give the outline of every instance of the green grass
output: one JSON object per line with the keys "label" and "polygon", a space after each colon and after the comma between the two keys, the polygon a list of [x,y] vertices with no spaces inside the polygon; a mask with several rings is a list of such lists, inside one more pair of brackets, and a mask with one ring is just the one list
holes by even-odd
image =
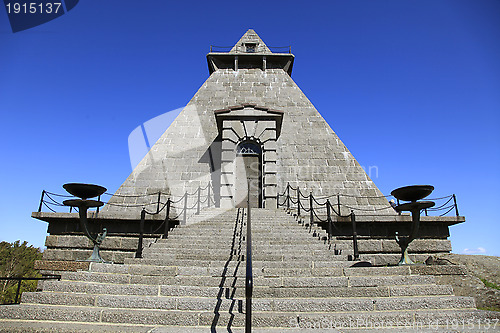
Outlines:
{"label": "green grass", "polygon": [[492,288],[498,290],[500,290],[500,286],[496,285],[496,284],[486,280],[487,279],[480,278],[480,279],[486,287]]}
{"label": "green grass", "polygon": [[495,311],[500,312],[500,308],[492,307],[478,307],[479,311],[480,310]]}

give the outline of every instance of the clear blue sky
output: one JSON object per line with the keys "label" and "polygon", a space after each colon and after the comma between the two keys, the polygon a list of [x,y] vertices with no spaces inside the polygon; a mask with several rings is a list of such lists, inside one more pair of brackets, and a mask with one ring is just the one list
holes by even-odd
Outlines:
{"label": "clear blue sky", "polygon": [[296,58],[292,77],[363,166],[376,166],[380,174],[372,179],[386,195],[396,187],[411,184],[433,184],[436,188],[434,196],[456,193],[461,214],[466,216],[468,222],[450,228],[454,252],[461,253],[466,249],[500,256],[498,208],[500,204],[500,1],[496,0],[402,0],[286,1],[225,1],[209,2],[175,1],[83,0],[69,13],[39,27],[12,34],[4,7],[0,9],[0,80],[1,144],[0,241],[27,240],[36,246],[43,246],[47,224],[29,217],[37,208],[41,190],[63,192],[61,185],[67,182],[86,182],[102,184],[113,193],[131,172],[127,142],[129,132],[145,121],[186,104],[209,75],[205,58],[210,45],[232,45],[251,27],[271,46],[291,45]]}

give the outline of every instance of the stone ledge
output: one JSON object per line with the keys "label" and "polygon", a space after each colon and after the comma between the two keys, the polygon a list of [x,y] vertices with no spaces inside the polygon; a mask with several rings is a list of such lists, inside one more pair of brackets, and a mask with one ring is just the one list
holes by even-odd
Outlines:
{"label": "stone ledge", "polygon": [[[54,249],[58,248],[67,249],[93,249],[93,244],[86,236],[80,235],[48,235],[46,238],[45,244],[48,249]],[[111,237],[106,237],[100,247],[101,250],[111,250],[134,251],[137,249],[138,241],[138,237],[123,237],[109,236]],[[145,237],[143,240],[144,247],[148,247],[155,242],[156,238]]]}
{"label": "stone ledge", "polygon": [[[43,260],[54,261],[67,261],[69,262],[88,259],[92,255],[92,250],[74,249],[45,249],[43,256]],[[104,260],[109,261],[120,264],[124,262],[125,258],[132,258],[135,256],[135,252],[116,251],[102,251],[101,249],[100,254]]]}
{"label": "stone ledge", "polygon": [[56,271],[71,271],[75,272],[81,270],[88,270],[90,266],[90,262],[63,261],[55,260],[36,260],[33,267],[37,270]]}
{"label": "stone ledge", "polygon": [[[371,254],[395,253],[400,253],[401,251],[395,239],[358,239],[358,247],[360,253]],[[409,253],[435,253],[451,252],[451,242],[446,239],[415,239],[410,245],[408,249]],[[338,239],[333,241],[337,249],[342,250],[352,250],[353,243],[352,240],[344,239]]]}
{"label": "stone ledge", "polygon": [[438,265],[440,266],[430,265],[432,266],[426,265],[428,266],[410,266],[411,274],[428,275],[466,275],[466,270],[465,266],[459,265]]}

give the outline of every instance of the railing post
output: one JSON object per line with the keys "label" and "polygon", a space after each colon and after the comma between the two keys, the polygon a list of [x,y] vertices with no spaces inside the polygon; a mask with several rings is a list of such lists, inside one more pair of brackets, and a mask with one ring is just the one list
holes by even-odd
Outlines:
{"label": "railing post", "polygon": [[166,215],[164,223],[164,234],[162,238],[164,239],[168,238],[168,234],[170,227],[169,218],[171,201],[169,197],[167,200],[166,207]]}
{"label": "railing post", "polygon": [[252,251],[251,228],[251,217],[250,194],[250,184],[248,184],[247,203],[247,232],[246,243],[246,268],[245,291],[246,301],[245,332],[251,333],[252,319],[252,303],[253,283],[252,260]]}
{"label": "railing post", "polygon": [[351,218],[353,233],[353,244],[354,256],[354,260],[359,260],[359,253],[357,241],[357,233],[356,226],[355,215],[353,210],[351,210]]}
{"label": "railing post", "polygon": [[183,221],[183,225],[185,225],[187,220],[187,205],[188,193],[186,190],[184,198],[184,204]]}
{"label": "railing post", "polygon": [[290,185],[291,184],[287,183],[287,210],[289,213],[290,209]]}
{"label": "railing post", "polygon": [[197,198],[197,210],[196,214],[199,215],[200,213],[200,208],[201,200],[200,202],[201,194],[201,189],[199,185],[198,189]]}
{"label": "railing post", "polygon": [[328,198],[326,202],[327,214],[328,232],[328,237],[329,243],[331,243],[332,227],[332,223],[330,207],[330,202]]}
{"label": "railing post", "polygon": [[276,199],[277,205],[276,203],[276,208],[279,209],[279,199],[280,195],[278,192]]}
{"label": "railing post", "polygon": [[139,236],[137,252],[136,253],[135,258],[142,258],[143,242],[144,228],[145,218],[146,212],[144,208],[143,209],[141,212],[141,219],[139,228],[140,228],[139,232]]}
{"label": "railing post", "polygon": [[18,279],[18,284],[15,297],[14,303],[17,304],[18,302],[18,300],[20,292],[21,284],[22,280],[20,279]]}
{"label": "railing post", "polygon": [[300,209],[300,190],[298,184],[297,187],[297,218],[300,219],[301,210]]}
{"label": "railing post", "polygon": [[313,195],[311,191],[309,196],[310,220],[310,226],[309,230],[311,231],[313,222],[314,222],[313,202]]}
{"label": "railing post", "polygon": [[341,216],[341,207],[340,198],[340,194],[337,194],[337,201],[338,215]]}
{"label": "railing post", "polygon": [[41,198],[40,201],[39,205],[38,212],[41,212],[43,203],[44,196],[45,194],[45,190],[42,190]]}
{"label": "railing post", "polygon": [[157,213],[156,211],[157,215],[160,211],[161,194],[161,193],[162,192],[158,192],[158,196],[157,207]]}
{"label": "railing post", "polygon": [[208,206],[206,207],[210,208],[211,206],[211,183],[208,184],[207,196]]}
{"label": "railing post", "polygon": [[454,204],[455,208],[456,215],[458,218],[459,214],[456,198],[456,196],[454,193],[453,195]]}
{"label": "railing post", "polygon": [[[100,210],[100,209],[99,205],[96,209],[96,214],[98,214]],[[101,201],[101,195],[98,196],[98,201]]]}

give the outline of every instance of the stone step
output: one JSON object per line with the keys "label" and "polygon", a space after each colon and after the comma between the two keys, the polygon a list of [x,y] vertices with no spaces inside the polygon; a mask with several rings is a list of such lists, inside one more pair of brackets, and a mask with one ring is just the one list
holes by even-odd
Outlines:
{"label": "stone step", "polygon": [[[212,239],[212,241],[217,241],[223,243],[227,243],[244,241],[246,238],[246,233],[241,235],[226,234],[218,232],[205,232],[201,233],[191,232],[178,233],[169,233],[168,238],[172,240],[191,239],[198,239],[203,240]],[[264,232],[260,234],[252,232],[252,239],[262,241],[271,240],[312,241],[323,238],[317,236],[313,236],[313,233],[298,231],[297,234],[287,234],[284,232]]]}
{"label": "stone step", "polygon": [[[225,277],[203,276],[184,276],[180,275],[174,276],[138,276],[134,275],[126,277],[125,281],[119,278],[117,274],[103,274],[98,276],[94,274],[87,274],[86,276],[78,275],[65,274],[65,277],[69,279],[62,282],[72,282],[75,284],[83,285],[79,289],[88,287],[91,288],[98,283],[102,285],[121,286],[141,286],[145,285],[149,286],[168,285],[199,286],[215,286],[230,287],[234,286],[241,287],[245,285],[245,278],[230,276]],[[254,285],[263,286],[281,287],[316,286],[327,286],[331,287],[342,286],[348,286],[348,278],[343,276],[333,277],[276,277],[256,276],[254,279]],[[44,282],[44,291],[47,287]],[[359,284],[363,282],[354,282]]]}
{"label": "stone step", "polygon": [[[154,251],[168,251],[172,252],[189,251],[216,251],[223,252],[240,249],[246,250],[246,242],[231,244],[233,243],[225,244],[220,244],[213,242],[209,243],[203,244],[170,244],[166,243],[160,244],[155,244],[149,247],[144,247],[143,250]],[[329,246],[320,242],[307,243],[303,244],[267,244],[252,242],[252,250],[254,251],[267,252],[265,251],[274,252],[278,251],[285,252],[303,252],[307,250],[314,251],[328,251]]]}
{"label": "stone step", "polygon": [[[298,222],[294,220],[277,218],[279,219],[271,218],[261,219],[252,219],[252,231],[254,228],[264,230],[273,230],[276,228],[288,229],[291,228],[302,229],[306,228],[323,229],[319,226],[314,224],[311,226],[307,223]],[[246,220],[243,224],[243,228],[241,228],[242,224],[240,222],[236,224],[235,220],[229,221],[212,221],[208,220],[189,224],[190,225],[178,225],[175,227],[181,230],[190,229],[194,229],[201,228],[199,229],[219,227],[223,229],[232,231],[237,230],[246,229]]]}
{"label": "stone step", "polygon": [[[96,323],[63,322],[34,320],[16,320],[0,319],[0,326],[3,332],[20,333],[32,332],[43,333],[51,333],[55,332],[62,333],[92,333],[97,332],[102,333],[106,332],[147,333],[155,329],[155,332],[159,332],[154,325],[141,325],[104,323],[100,322]],[[192,332],[191,328],[184,327],[185,331],[172,331],[175,332]],[[201,332],[204,328],[200,328]]]}
{"label": "stone step", "polygon": [[[299,298],[324,297],[379,297],[402,296],[412,296],[453,295],[452,287],[444,285],[423,284],[421,285],[391,286],[365,287],[361,288],[349,287],[337,287],[333,288],[329,287],[293,287],[289,288],[277,287],[254,287],[253,293],[253,297],[258,298],[290,298],[295,297]],[[237,297],[238,298],[245,298],[245,292],[244,287],[232,287],[228,288],[212,287],[186,286],[161,286],[161,296],[187,296],[210,297],[215,297],[223,295],[227,298]]]}
{"label": "stone step", "polygon": [[[224,235],[228,235],[232,236],[241,232],[246,235],[246,227],[242,228],[243,229],[238,228],[234,229],[227,226],[199,227],[194,228],[194,225],[189,227],[183,228],[182,227],[174,229],[171,233],[174,234],[196,234],[215,233]],[[268,233],[277,233],[281,232],[288,231],[294,232],[302,234],[306,234],[309,232],[307,230],[299,227],[295,228],[283,226],[282,227],[276,226],[271,227],[273,228],[260,228],[252,226],[252,234],[258,235]]]}
{"label": "stone step", "polygon": [[[172,326],[164,325],[160,326],[150,325],[121,324],[103,323],[102,322],[96,323],[63,322],[32,320],[0,320],[0,325],[5,332],[24,332],[51,333],[55,332],[62,333],[87,333],[120,332],[147,333],[151,332],[160,333],[203,333],[212,331],[212,326],[200,326],[196,327],[188,326]],[[252,328],[252,332],[257,333],[281,333],[285,330],[282,328]],[[230,328],[218,326],[216,331],[218,332],[244,333],[246,329],[231,327]],[[304,331],[300,330],[286,329],[286,332],[292,333]]]}
{"label": "stone step", "polygon": [[161,289],[159,285],[131,284],[94,283],[90,283],[78,281],[52,281],[48,280],[43,282],[43,291],[74,293],[95,294],[120,295],[154,296],[159,295]]}
{"label": "stone step", "polygon": [[[181,260],[187,259],[200,260],[237,260],[244,261],[244,251],[242,251],[243,254],[236,255],[226,254],[214,255],[216,254],[207,254],[203,255],[199,254],[183,253],[168,255],[163,254],[147,253],[144,254],[145,258],[150,259],[164,259],[170,257],[174,261],[178,259]],[[270,261],[275,261],[312,260],[313,256],[306,254],[301,254],[293,255],[295,254],[285,255],[278,254],[274,255],[265,255],[253,254],[252,256],[253,260]],[[325,256],[326,259],[329,256]]]}
{"label": "stone step", "polygon": [[[54,320],[62,322],[132,324],[140,325],[168,325],[191,326],[218,326],[243,327],[245,322],[245,314],[234,311],[230,313],[223,311],[201,311],[109,308],[42,305],[13,305],[5,306],[0,313],[0,318],[17,319],[27,319],[40,321],[49,320]],[[314,327],[318,323],[335,327],[348,327],[354,323],[360,327],[383,327],[390,322],[392,326],[406,326],[416,324],[422,326],[426,323],[442,323],[461,320],[485,318],[498,318],[500,315],[493,313],[487,313],[471,309],[455,309],[439,309],[439,311],[426,310],[343,312],[269,312],[253,311],[252,327],[298,328],[303,327]]]}
{"label": "stone step", "polygon": [[[90,268],[90,272],[67,272],[62,274],[62,278],[74,280],[80,279],[85,280],[89,277],[95,276],[96,282],[101,282],[99,276],[107,277],[109,275],[122,276],[124,277],[116,277],[117,280],[126,281],[130,280],[130,276],[173,276],[177,275],[214,276],[245,276],[245,267],[244,263],[237,263],[220,266],[210,266],[200,267],[191,265],[183,266],[163,266],[141,265],[111,265],[94,263]],[[260,265],[254,266],[253,272],[254,276],[300,276],[304,277],[313,276],[400,276],[409,275],[414,271],[426,274],[424,270],[412,269],[406,266],[382,267],[351,267],[353,262],[338,262],[343,265],[336,267],[267,267]],[[444,273],[462,274],[462,270],[456,270],[450,271],[449,269]],[[440,272],[431,271],[431,274]]]}
{"label": "stone step", "polygon": [[[288,217],[284,218],[278,217],[261,217],[259,218],[253,218],[251,223],[257,227],[262,228],[272,228],[276,226],[305,226],[305,224],[296,221]],[[197,219],[195,220],[191,220],[189,224],[185,225],[179,225],[176,227],[185,228],[195,228],[199,227],[204,228],[209,228],[215,226],[222,226],[231,227],[232,229],[241,227],[241,220],[237,224],[234,218],[230,220],[226,219],[218,220],[212,220],[208,219],[202,220]],[[246,226],[246,218],[242,226]],[[318,228],[320,226],[315,226]]]}
{"label": "stone step", "polygon": [[[215,237],[214,238],[192,237],[193,238],[172,239],[172,245],[176,247],[202,248],[208,244],[221,245],[221,248],[233,247],[238,248],[236,247],[246,248],[246,241],[244,240],[235,242],[233,246],[233,241],[221,241]],[[318,244],[328,247],[328,243],[323,241],[311,238],[311,239],[296,240],[290,239],[268,238],[266,239],[252,239],[252,249],[255,246],[259,247],[268,246],[280,247],[283,245],[297,245],[296,249],[306,248]],[[155,248],[153,244],[150,248]],[[144,248],[149,248],[149,246],[145,246]]]}
{"label": "stone step", "polygon": [[[89,281],[81,280],[82,276],[72,275],[67,275],[70,279],[75,277],[75,280],[51,281],[44,281],[43,286],[43,291],[53,291],[126,295],[154,295],[159,289],[160,285],[201,286],[206,287],[214,286],[225,287],[240,287],[245,285],[245,277],[184,276],[180,275],[171,277],[167,276],[129,276],[130,283],[121,283],[120,278],[113,277],[109,273],[109,278],[92,274],[88,274],[82,278],[87,278]],[[433,276],[423,276],[414,275],[410,276],[340,276],[286,277],[258,276],[254,277],[254,286],[281,287],[285,288],[294,287],[366,287],[433,284],[435,281]]]}
{"label": "stone step", "polygon": [[[143,265],[166,266],[172,266],[176,265],[183,266],[214,267],[224,266],[227,264],[231,265],[244,264],[241,257],[233,256],[231,259],[229,255],[227,260],[210,260],[188,259],[160,258],[126,258],[124,263],[132,265],[136,264]],[[341,256],[332,256],[330,260],[315,261],[311,260],[276,261],[270,260],[252,260],[253,266],[257,269],[263,267],[342,267],[349,266],[346,259]],[[351,266],[357,262],[349,261]],[[319,260],[323,258],[315,258]]]}
{"label": "stone step", "polygon": [[[62,280],[82,281],[104,283],[116,283],[123,284],[134,283],[134,281],[155,281],[151,278],[156,277],[162,278],[176,276],[205,276],[220,277],[224,276],[229,277],[245,277],[245,268],[240,265],[239,267],[169,267],[166,274],[162,274],[159,272],[152,272],[146,269],[142,275],[140,271],[135,274],[106,273],[96,272],[66,272],[62,274]],[[340,268],[275,268],[253,269],[253,277],[284,277],[288,276],[315,277],[344,276],[344,271]]]}
{"label": "stone step", "polygon": [[[231,244],[219,244],[215,243],[195,244],[176,243],[170,242],[172,243],[158,243],[153,246],[144,248],[144,249],[163,250],[174,252],[191,249],[198,250],[212,250],[229,251],[237,248],[246,249],[246,242],[234,246]],[[324,244],[321,242],[316,242],[309,244],[273,244],[257,242],[252,241],[252,251],[260,251],[269,249],[273,250],[292,251],[324,250],[328,250],[328,244]]]}
{"label": "stone step", "polygon": [[[454,295],[451,286],[427,284],[429,285],[399,286],[387,286],[356,288],[350,287],[337,287],[333,288],[329,287],[296,287],[290,288],[276,287],[264,287],[256,286],[253,290],[253,298],[308,298],[331,297],[379,297],[402,296],[409,296]],[[212,297],[239,298],[245,298],[245,287],[232,287],[228,288],[212,287],[186,286],[161,286],[161,296]]]}
{"label": "stone step", "polygon": [[[296,245],[300,247],[303,246],[318,244],[326,245],[326,242],[318,240],[317,238],[309,238],[300,240],[296,239],[271,237],[264,239],[252,239],[252,245],[263,245],[267,244],[279,246],[280,245]],[[174,244],[178,246],[203,246],[207,244],[216,244],[227,245],[228,241],[221,241],[216,238],[211,239],[199,237],[169,238],[170,244]],[[245,240],[241,240],[242,245],[246,244]],[[241,243],[238,240],[237,244]],[[155,243],[150,246],[156,245]],[[232,244],[232,241],[229,243]]]}
{"label": "stone step", "polygon": [[[207,238],[214,237],[214,240],[218,241],[222,243],[245,241],[246,237],[246,233],[242,234],[241,236],[233,237],[233,234],[222,235],[218,233],[209,233],[211,234],[203,233],[199,233],[183,234],[170,232],[168,236],[167,242],[183,240],[184,239],[195,240],[199,239],[205,241]],[[295,235],[283,232],[281,233],[266,233],[258,234],[252,233],[252,240],[266,241],[271,240],[306,241],[312,242],[319,239],[311,233],[301,232]],[[159,244],[165,241],[158,241]]]}
{"label": "stone step", "polygon": [[[216,222],[204,223],[198,223],[187,225],[178,225],[173,228],[171,232],[192,231],[196,230],[211,231],[223,231],[229,233],[242,232],[246,233],[246,223],[242,224],[240,223],[236,224],[234,221],[229,223],[224,222],[220,223]],[[305,232],[313,229],[318,231],[323,229],[316,226],[311,226],[294,222],[286,221],[278,222],[271,219],[267,221],[252,221],[252,232],[255,231],[261,233],[266,231],[271,232],[275,230],[289,230]]]}
{"label": "stone step", "polygon": [[[402,310],[475,308],[474,298],[469,297],[447,296],[415,296],[413,297],[364,297],[350,298],[346,297],[298,298],[256,298],[252,303],[252,310],[257,311],[290,312],[331,312],[354,311],[379,311]],[[197,310],[208,311],[212,310],[242,312],[245,307],[245,297],[239,298],[235,297],[227,298],[221,293],[216,297],[196,297],[148,296],[91,295],[53,292],[28,293],[22,298],[23,304],[43,304],[73,306],[82,306],[112,308],[156,309],[175,310]]]}
{"label": "stone step", "polygon": [[[180,259],[218,260],[227,260],[231,256],[245,256],[245,249],[240,249],[223,253],[223,251],[211,250],[197,250],[193,249],[182,252],[177,252],[154,249],[143,249],[143,257],[152,259],[162,257],[170,257]],[[277,261],[298,260],[312,260],[317,256],[321,258],[329,258],[333,255],[333,251],[323,250],[318,250],[304,251],[293,253],[278,250],[274,251],[267,251],[263,252],[259,251],[253,251],[252,256],[252,260],[273,260]]]}
{"label": "stone step", "polygon": [[[244,277],[246,273],[244,265],[233,265],[226,267],[225,266],[211,267],[181,266],[159,266],[137,265],[130,265],[128,270],[101,270],[93,268],[92,272],[98,273],[127,275],[166,276],[184,275],[207,276],[235,276]],[[253,276],[338,276],[345,275],[341,267],[318,267],[316,268],[269,268],[253,269]],[[67,273],[62,276],[66,277]]]}
{"label": "stone step", "polygon": [[[275,218],[271,217],[252,218],[252,227],[255,226],[258,228],[272,229],[275,227],[300,227],[304,228],[307,226],[309,229],[310,225],[307,221],[303,222],[296,221],[295,219],[290,219],[290,217],[283,218],[279,217]],[[186,225],[179,225],[176,227],[185,228],[196,228],[194,227],[209,228],[215,226],[225,226],[223,227],[234,229],[235,227],[239,229],[242,223],[236,223],[235,219],[229,220],[194,220],[190,223]],[[314,223],[310,228],[322,229],[322,227]],[[246,219],[243,224],[243,226],[246,226]]]}
{"label": "stone step", "polygon": [[[213,275],[214,272],[221,272],[225,269],[229,272],[233,272],[236,270],[244,270],[245,262],[232,261],[228,262],[216,261],[209,262],[188,260],[182,261],[178,261],[173,264],[163,265],[151,265],[151,260],[143,259],[130,259],[135,260],[135,264],[115,265],[92,263],[89,270],[93,272],[108,273],[146,275],[171,275],[176,274],[187,275],[190,271],[198,274],[201,272],[208,272],[202,275]],[[279,262],[263,262],[253,261],[254,275],[260,272],[273,273],[280,272],[284,273],[288,272],[295,274],[304,273],[308,271],[315,272],[318,274],[329,274],[330,270],[334,271],[339,268],[352,266],[355,262],[349,261],[311,262],[297,262],[293,263]]]}
{"label": "stone step", "polygon": [[[323,229],[315,226],[311,227],[298,223],[285,221],[281,223],[277,223],[272,220],[258,223],[252,222],[252,232],[256,230],[258,234],[266,231],[271,232],[278,230],[282,231],[287,230],[297,232],[323,231],[327,232]],[[229,233],[242,232],[246,233],[246,222],[242,225],[233,223],[199,223],[188,225],[181,225],[175,226],[172,230],[172,232],[191,231],[197,230],[210,231],[223,231]]]}
{"label": "stone step", "polygon": [[[288,216],[257,216],[259,217],[252,216],[252,225],[266,226],[268,227],[276,225],[302,225],[302,222],[299,222],[295,219]],[[198,218],[189,220],[190,224],[181,227],[205,226],[218,225],[229,225],[236,226],[236,217],[217,219],[212,219],[209,217],[200,217]],[[245,226],[247,221],[245,217],[243,223]]]}

